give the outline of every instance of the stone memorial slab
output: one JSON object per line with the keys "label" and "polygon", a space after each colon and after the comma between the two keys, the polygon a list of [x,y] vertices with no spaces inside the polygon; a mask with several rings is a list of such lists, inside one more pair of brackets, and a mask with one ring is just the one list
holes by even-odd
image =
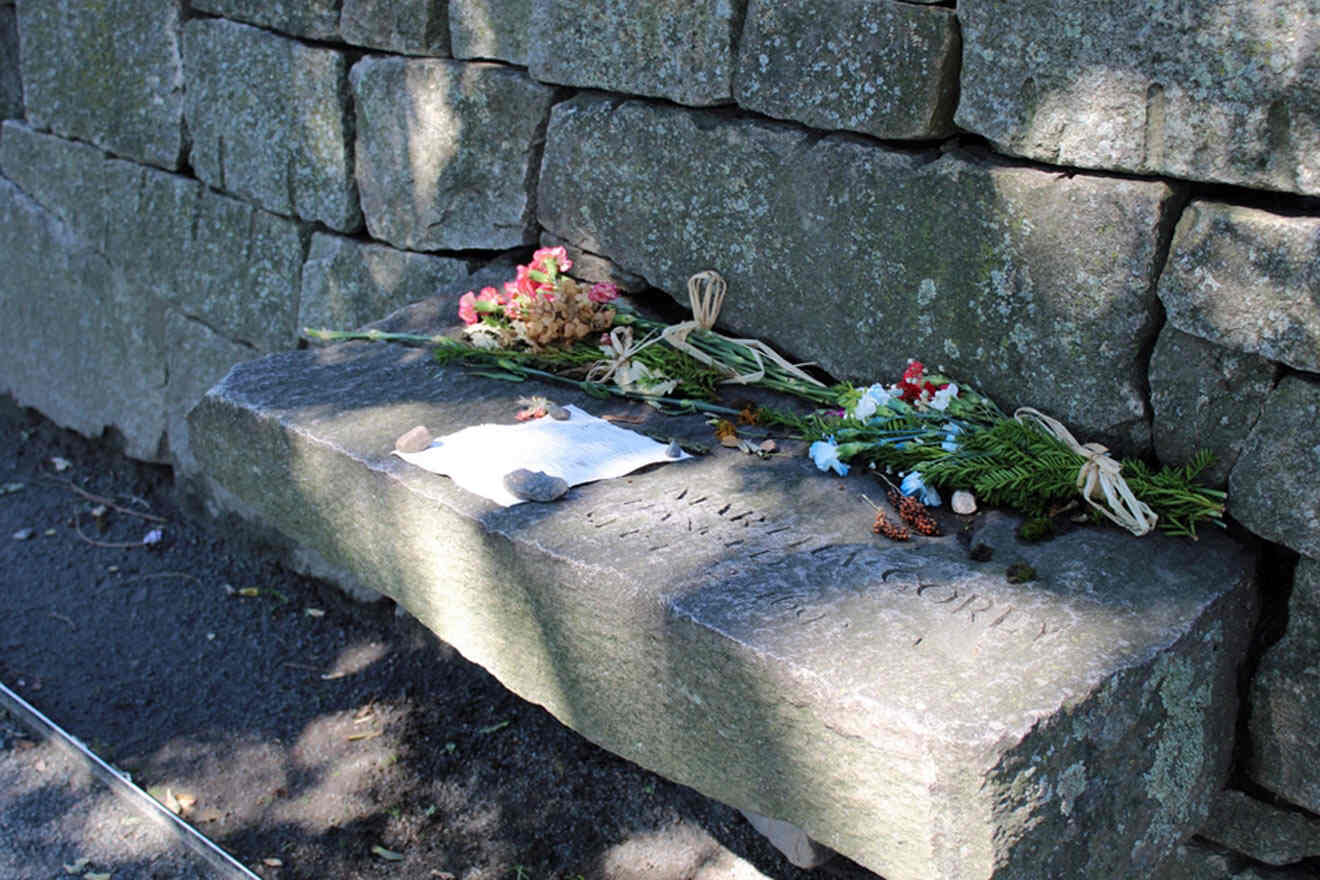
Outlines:
{"label": "stone memorial slab", "polygon": [[450,56],[450,33],[447,0],[343,0],[340,27],[343,39],[350,44],[371,47],[402,54],[432,56]]}
{"label": "stone memorial slab", "polygon": [[1171,226],[1173,190],[1164,183],[1056,173],[962,152],[905,153],[842,135],[821,137],[798,126],[726,117],[722,114],[583,96],[554,106],[536,204],[547,232],[610,259],[686,304],[686,282],[693,273],[714,268],[729,281],[720,322],[736,335],[764,339],[790,356],[812,360],[841,380],[894,381],[913,357],[970,381],[1005,406],[1031,405],[1049,412],[1092,439],[1131,451],[1150,448],[1144,360],[1157,329],[1159,304],[1153,292],[1161,237]]}
{"label": "stone memorial slab", "polygon": [[[440,437],[470,424],[512,420],[518,396],[536,392],[592,412],[629,407],[528,382],[514,388],[436,365],[422,351],[358,343],[277,355],[237,366],[190,415],[192,441],[206,473],[257,517],[383,592],[510,687],[604,747],[727,803],[792,825],[891,880],[1018,878],[1054,871],[1069,877],[1143,876],[1201,823],[1226,774],[1232,741],[1236,674],[1255,615],[1251,557],[1220,534],[1203,534],[1200,543],[1082,528],[1041,546],[1016,543],[1014,518],[989,513],[976,521],[975,538],[997,548],[993,562],[973,562],[955,536],[890,545],[870,533],[869,479],[822,476],[801,452],[764,461],[730,450],[572,489],[556,502],[502,508],[390,454],[397,436],[421,423]],[[709,438],[702,419],[653,416],[637,430]],[[1017,560],[1036,568],[1035,582],[1009,584],[1004,567]]]}
{"label": "stone memorial slab", "polygon": [[210,13],[289,34],[319,40],[337,40],[340,10],[343,0],[191,0],[190,5],[193,9]]}
{"label": "stone memorial slab", "polygon": [[1160,278],[1159,292],[1172,326],[1226,347],[1252,353],[1307,371],[1320,371],[1320,217],[1285,216],[1263,210],[1216,202],[1196,201],[1187,206],[1177,224],[1166,266]]}
{"label": "stone memorial slab", "polygon": [[356,110],[356,174],[368,230],[373,237],[410,250],[508,249],[536,241],[533,190],[543,132],[554,91],[529,79],[525,73],[499,65],[440,60],[367,57],[353,66],[351,78]]}
{"label": "stone memorial slab", "polygon": [[269,211],[323,222],[334,230],[353,232],[362,224],[353,171],[353,135],[347,83],[348,66],[344,52],[311,46],[243,24],[214,19],[190,21],[184,31],[185,65],[188,77],[187,120],[193,141],[192,162],[199,177],[211,186],[247,198]]}
{"label": "stone memorial slab", "polygon": [[1287,631],[1282,639],[1266,651],[1252,686],[1250,724],[1252,752],[1248,771],[1252,779],[1286,799],[1315,813],[1320,813],[1320,560],[1303,557],[1297,568],[1289,606]]}
{"label": "stone memorial slab", "polygon": [[522,66],[528,65],[528,35],[532,12],[532,0],[448,0],[449,20],[453,57],[461,59],[486,60],[498,60]]}
{"label": "stone memorial slab", "polygon": [[1320,37],[1320,22],[1313,0],[1263,0],[1246,5],[1209,0],[1188,0],[1173,6],[1092,2],[1088,0],[1028,0],[1007,4],[990,0],[960,0],[957,11],[963,34],[962,89],[955,120],[958,125],[990,139],[1000,151],[1061,165],[1121,170],[1311,194],[1320,193],[1320,66],[1315,65],[1313,48]]}
{"label": "stone memorial slab", "polygon": [[653,0],[643,5],[629,0],[532,0],[527,61],[532,78],[545,82],[667,99],[696,107],[732,102],[733,78],[737,64],[736,45],[746,10],[747,0],[695,3],[684,0]]}
{"label": "stone memorial slab", "polygon": [[950,133],[957,96],[960,47],[957,24],[951,8],[929,8],[886,0],[822,0],[791,4],[768,0],[749,0],[746,26],[740,41],[736,99],[740,106],[782,119],[792,119],[823,130],[845,129],[887,139],[931,139]]}
{"label": "stone memorial slab", "polygon": [[177,0],[112,0],[106,3],[54,2],[25,2],[17,6],[21,69],[27,121],[35,127],[98,146],[117,155],[169,169],[178,168],[184,146],[183,117],[184,80],[179,46],[180,4]]}

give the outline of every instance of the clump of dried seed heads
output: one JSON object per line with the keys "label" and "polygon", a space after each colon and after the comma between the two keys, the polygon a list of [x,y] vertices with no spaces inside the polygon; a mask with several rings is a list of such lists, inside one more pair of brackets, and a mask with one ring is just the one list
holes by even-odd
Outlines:
{"label": "clump of dried seed heads", "polygon": [[933,537],[942,535],[942,531],[927,507],[915,497],[902,495],[896,488],[890,487],[887,492],[887,497],[902,519],[916,532],[923,535]]}

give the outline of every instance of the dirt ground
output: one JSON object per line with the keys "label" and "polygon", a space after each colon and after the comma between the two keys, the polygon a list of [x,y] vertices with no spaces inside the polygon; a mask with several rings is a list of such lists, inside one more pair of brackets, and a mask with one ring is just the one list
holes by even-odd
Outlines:
{"label": "dirt ground", "polygon": [[[813,873],[794,869],[732,809],[602,751],[503,687],[387,602],[360,606],[325,584],[293,574],[251,541],[219,533],[216,524],[183,515],[169,469],[127,460],[109,439],[86,440],[4,400],[0,411],[0,679],[151,791],[173,795],[189,820],[263,878],[393,878],[397,880],[539,880],[583,878],[876,878],[842,858]],[[171,875],[127,862],[98,868],[121,878]]]}

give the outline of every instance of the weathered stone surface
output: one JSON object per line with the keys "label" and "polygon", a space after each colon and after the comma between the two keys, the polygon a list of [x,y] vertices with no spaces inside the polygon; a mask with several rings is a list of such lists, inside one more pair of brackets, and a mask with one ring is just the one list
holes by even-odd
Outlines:
{"label": "weathered stone surface", "polygon": [[178,167],[183,147],[183,74],[178,43],[179,7],[177,0],[109,0],[99,3],[63,2],[25,2],[18,6],[21,70],[28,121],[35,127],[94,144],[116,154],[170,169]]}
{"label": "weathered stone surface", "polygon": [[1262,658],[1250,693],[1250,740],[1252,748],[1248,771],[1252,779],[1291,802],[1320,814],[1320,561],[1304,557],[1299,561],[1295,576],[1286,633]]}
{"label": "weathered stone surface", "polygon": [[1216,798],[1207,822],[1198,832],[1201,836],[1266,864],[1277,866],[1292,864],[1320,854],[1320,818],[1274,807],[1237,790],[1226,790]]}
{"label": "weathered stone surface", "polygon": [[219,20],[194,20],[185,27],[185,67],[188,75],[187,120],[193,141],[192,162],[199,177],[212,186],[245,197],[274,212],[316,220],[340,231],[353,231],[362,224],[352,165],[352,141],[346,61],[343,52],[312,47],[244,24]]}
{"label": "weathered stone surface", "polygon": [[164,390],[164,408],[169,455],[178,475],[183,478],[198,474],[200,470],[191,448],[187,419],[187,415],[209,389],[224,376],[233,365],[259,356],[262,352],[250,346],[241,344],[215,332],[203,322],[187,316],[171,308],[165,318],[164,338],[165,364],[168,381]]}
{"label": "weathered stone surface", "polygon": [[4,254],[4,271],[0,273],[0,307],[6,319],[0,322],[0,386],[23,405],[36,407],[58,424],[95,437],[112,424],[121,430],[128,455],[145,460],[158,460],[165,423],[163,394],[167,376],[159,338],[150,329],[160,319],[157,302],[140,294],[99,251],[8,181],[0,179],[0,254]]}
{"label": "weathered stone surface", "polygon": [[496,60],[524,66],[528,64],[528,34],[532,11],[532,0],[449,0],[449,24],[454,58]]}
{"label": "weathered stone surface", "polygon": [[302,272],[302,294],[299,301],[298,328],[356,328],[433,294],[439,289],[469,275],[466,261],[401,251],[390,247],[327,234],[313,234],[310,251]]}
{"label": "weathered stone surface", "polygon": [[[501,681],[605,747],[737,807],[780,818],[892,880],[1041,876],[1045,868],[1067,877],[1143,877],[1204,819],[1212,795],[1222,787],[1232,742],[1235,676],[1253,620],[1252,559],[1217,532],[1195,543],[1154,537],[1137,542],[1115,530],[1079,530],[1042,545],[1020,546],[1012,535],[1018,520],[992,513],[980,520],[976,538],[1000,548],[995,562],[974,564],[954,536],[880,547],[869,533],[870,512],[843,481],[819,473],[800,453],[765,462],[731,450],[573,489],[553,505],[501,508],[389,454],[396,436],[421,423],[440,435],[483,421],[507,420],[519,395],[539,392],[599,413],[601,402],[546,386],[509,386],[431,363],[424,352],[357,344],[278,355],[236,367],[192,413],[192,437],[209,474],[286,535],[365,577]],[[681,437],[709,436],[702,419],[653,417],[652,426]],[[1041,573],[1031,585],[1008,584],[1003,566],[1019,557]]]}
{"label": "weathered stone surface", "polygon": [[500,66],[427,59],[367,58],[354,65],[351,76],[357,115],[356,173],[367,225],[372,236],[399,247],[416,250],[481,248],[504,249],[535,241],[533,203],[536,167],[553,90],[529,80],[524,73]]}
{"label": "weathered stone surface", "polygon": [[147,460],[162,456],[161,436],[168,429],[171,456],[186,469],[190,462],[182,416],[227,366],[226,357],[245,358],[292,345],[303,236],[298,224],[212,192],[195,181],[130,162],[107,159],[97,148],[38,133],[11,120],[0,135],[0,169],[38,208],[23,214],[35,243],[23,244],[26,231],[0,249],[24,269],[12,273],[31,323],[15,322],[10,331],[27,340],[8,347],[23,372],[13,386],[23,399],[62,424],[94,436],[109,424],[122,430],[130,454]]}
{"label": "weathered stone surface", "polygon": [[1258,354],[1307,371],[1320,371],[1320,217],[1286,217],[1261,210],[1200,200],[1189,205],[1177,224],[1169,257],[1158,290],[1173,326],[1224,346]]}
{"label": "weathered stone surface", "polygon": [[619,0],[532,0],[528,49],[528,69],[534,78],[547,82],[670,99],[681,104],[704,106],[731,102],[733,94],[733,77],[736,64],[736,41],[745,16],[747,0],[724,0],[714,3],[693,3],[686,0],[654,0],[645,4]]}
{"label": "weathered stone surface", "polygon": [[746,25],[740,42],[736,92],[738,105],[778,118],[795,120],[820,129],[844,129],[889,139],[917,139],[937,137],[950,133],[958,91],[960,40],[952,8],[928,8],[885,0],[823,0],[788,4],[772,0],[749,0]]}
{"label": "weathered stone surface", "polygon": [[1248,435],[1258,419],[1266,399],[1277,380],[1278,369],[1272,362],[1254,355],[1231,350],[1180,331],[1167,324],[1160,333],[1150,361],[1149,374],[1155,452],[1165,464],[1185,465],[1198,450],[1211,450],[1216,461],[1200,476],[1206,484],[1223,487]]}
{"label": "weathered stone surface", "polygon": [[1313,558],[1320,558],[1320,384],[1297,376],[1285,376],[1267,399],[1263,413],[1244,445],[1229,481],[1229,513],[1254,533],[1287,546]]}
{"label": "weathered stone surface", "polygon": [[1274,868],[1254,863],[1241,856],[1206,845],[1202,842],[1193,841],[1177,847],[1172,857],[1153,875],[1152,880],[1314,880],[1314,872],[1307,868]]}
{"label": "weathered stone surface", "polygon": [[1153,290],[1159,236],[1167,227],[1171,190],[1163,183],[1044,172],[958,152],[919,154],[893,151],[846,136],[818,137],[789,124],[726,119],[712,113],[580,97],[554,107],[537,201],[542,226],[590,252],[607,254],[623,268],[680,297],[691,274],[714,267],[730,285],[721,321],[737,334],[764,338],[797,358],[814,361],[841,379],[895,381],[911,356],[970,380],[1005,406],[1031,405],[1049,412],[1095,440],[1136,450],[1149,447],[1144,371],[1138,367],[1156,330],[1158,305]]}
{"label": "weathered stone surface", "polygon": [[450,30],[447,0],[343,0],[340,27],[344,40],[352,44],[371,47],[409,55],[449,56],[450,52]]}
{"label": "weathered stone surface", "polygon": [[341,0],[191,0],[190,5],[192,9],[213,13],[237,20],[299,36],[325,40],[337,39]]}
{"label": "weathered stone surface", "polygon": [[24,114],[23,98],[19,64],[19,47],[16,10],[12,5],[0,5],[0,119],[21,118]]}
{"label": "weathered stone surface", "polygon": [[964,0],[957,5],[964,38],[962,92],[955,119],[958,125],[989,138],[1000,150],[1063,165],[1124,170],[1314,194],[1320,192],[1320,66],[1315,65],[1313,48],[1320,37],[1320,20],[1313,0],[1271,0],[1247,6],[1208,0],[1156,5],[1037,0],[1008,4],[986,0]]}

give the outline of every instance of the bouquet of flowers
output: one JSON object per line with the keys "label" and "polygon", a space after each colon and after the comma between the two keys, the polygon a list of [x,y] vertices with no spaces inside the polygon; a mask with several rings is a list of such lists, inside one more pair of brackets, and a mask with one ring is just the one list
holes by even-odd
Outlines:
{"label": "bouquet of flowers", "polygon": [[[1024,407],[1008,417],[993,400],[912,360],[896,384],[824,385],[758,340],[729,338],[712,330],[725,293],[724,281],[714,272],[701,272],[688,281],[694,319],[672,326],[646,317],[623,303],[612,284],[585,285],[563,274],[573,266],[563,247],[541,249],[502,287],[467,292],[458,303],[463,336],[305,330],[307,336],[325,341],[361,339],[430,345],[438,362],[460,364],[490,378],[519,382],[534,378],[569,384],[597,397],[620,396],[643,400],[667,413],[702,411],[788,430],[810,441],[809,453],[818,468],[846,476],[852,466],[901,475],[901,492],[934,507],[940,503],[939,489],[968,489],[984,502],[1037,516],[1081,496],[1096,519],[1108,519],[1142,536],[1158,525],[1167,532],[1194,536],[1197,522],[1223,523],[1224,493],[1197,485],[1194,479],[1212,460],[1204,452],[1184,466],[1155,471],[1139,460],[1114,461],[1102,445],[1079,443],[1060,422]],[[733,408],[714,402],[721,383],[737,383],[787,394],[817,408],[810,412],[779,407]]]}
{"label": "bouquet of flowers", "polygon": [[841,410],[817,426],[809,452],[818,468],[845,475],[854,464],[902,474],[901,491],[933,507],[942,503],[938,489],[969,489],[985,502],[1036,515],[1080,497],[1097,519],[1107,519],[1141,536],[1159,525],[1165,532],[1194,536],[1196,523],[1208,520],[1222,526],[1225,493],[1197,485],[1194,478],[1212,462],[1210,454],[1202,451],[1188,465],[1155,471],[1138,459],[1116,462],[1099,443],[1080,444],[1061,423],[1031,408],[1019,408],[1011,418],[985,396],[942,375],[928,372],[920,361],[911,360],[898,383],[846,390],[840,397]]}

